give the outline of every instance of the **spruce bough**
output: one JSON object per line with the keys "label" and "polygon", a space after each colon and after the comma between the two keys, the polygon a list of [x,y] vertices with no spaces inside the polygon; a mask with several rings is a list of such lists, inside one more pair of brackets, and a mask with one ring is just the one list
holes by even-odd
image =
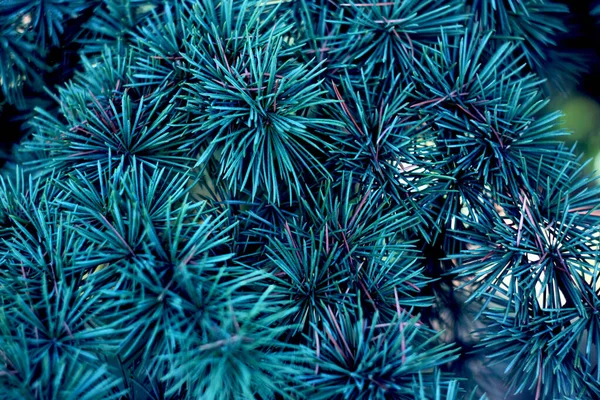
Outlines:
{"label": "spruce bough", "polygon": [[[563,144],[558,114],[545,111],[549,91],[576,80],[584,69],[556,45],[568,32],[562,20],[569,9],[544,0],[398,0],[389,2],[312,0],[276,1],[250,0],[105,0],[85,1],[40,0],[1,3],[0,79],[4,101],[33,117],[0,182],[0,399],[480,399],[521,393],[536,399],[594,399],[600,397],[597,347],[600,342],[599,191],[594,178],[586,175],[577,153]],[[62,48],[75,52],[57,65],[49,54]]]}

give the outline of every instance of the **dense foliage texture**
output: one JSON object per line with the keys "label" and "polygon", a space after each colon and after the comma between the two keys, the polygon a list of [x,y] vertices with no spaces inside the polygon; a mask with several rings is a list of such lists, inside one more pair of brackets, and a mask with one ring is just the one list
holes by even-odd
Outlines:
{"label": "dense foliage texture", "polygon": [[[0,182],[0,399],[478,399],[520,394],[536,399],[596,399],[600,397],[598,354],[600,336],[599,191],[573,151],[562,144],[557,114],[544,112],[548,90],[582,74],[582,63],[556,46],[568,31],[563,20],[569,9],[545,0],[402,0],[376,2],[372,0],[155,0],[9,0],[0,3],[0,79],[4,101],[31,117],[31,134],[19,145]],[[72,78],[43,96],[44,83],[74,74]]]}

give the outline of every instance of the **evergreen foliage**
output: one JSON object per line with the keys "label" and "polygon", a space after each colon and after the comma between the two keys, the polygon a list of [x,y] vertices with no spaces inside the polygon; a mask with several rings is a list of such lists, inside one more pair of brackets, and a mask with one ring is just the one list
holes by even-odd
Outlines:
{"label": "evergreen foliage", "polygon": [[[565,7],[546,0],[400,0],[375,2],[371,0],[180,0],[10,1],[0,2],[0,79],[4,100],[29,117],[30,134],[19,145],[0,182],[0,399],[494,399],[520,393],[535,399],[595,399],[600,397],[598,350],[600,339],[599,189],[575,152],[562,143],[557,113],[545,112],[549,87],[560,89],[583,73],[582,62],[556,44],[568,33]],[[69,55],[61,62],[54,59],[57,50]]]}

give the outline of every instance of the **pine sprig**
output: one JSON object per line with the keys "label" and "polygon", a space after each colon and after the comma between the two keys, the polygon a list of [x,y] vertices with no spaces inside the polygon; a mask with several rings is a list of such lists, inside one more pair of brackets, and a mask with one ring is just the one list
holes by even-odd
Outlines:
{"label": "pine sprig", "polygon": [[332,11],[330,19],[340,26],[334,32],[331,38],[321,38],[327,40],[331,49],[327,53],[331,63],[338,67],[344,68],[352,66],[363,67],[369,70],[389,63],[407,68],[420,53],[423,46],[435,43],[436,39],[441,33],[456,34],[461,32],[465,16],[462,12],[462,4],[456,1],[444,2],[430,0],[426,1],[390,2],[373,3],[365,1],[350,2],[339,5],[338,9]]}
{"label": "pine sprig", "polygon": [[331,102],[319,86],[319,66],[306,66],[284,58],[280,53],[285,45],[282,38],[267,42],[264,46],[247,45],[235,60],[227,60],[223,63],[218,62],[206,72],[202,70],[212,63],[207,57],[198,68],[192,67],[191,71],[199,83],[190,85],[186,90],[188,94],[188,106],[202,111],[202,116],[188,126],[197,131],[197,141],[207,147],[198,162],[198,166],[207,162],[217,153],[219,168],[218,179],[228,180],[233,191],[251,189],[253,199],[260,189],[265,192],[268,199],[280,202],[279,191],[280,182],[287,182],[288,191],[300,193],[302,171],[316,180],[329,177],[318,155],[331,146],[319,132],[335,126],[335,121],[310,117],[310,111]]}
{"label": "pine sprig", "polygon": [[[3,93],[10,103],[40,104],[31,120],[32,133],[18,149],[17,164],[0,183],[0,398],[305,399],[471,399],[523,393],[532,398],[598,398],[598,261],[599,193],[574,149],[561,144],[560,115],[546,112],[545,77],[553,86],[575,78],[582,68],[567,62],[558,77],[548,62],[561,57],[559,42],[566,33],[565,8],[547,1],[289,1],[105,0],[91,3],[50,0],[3,4],[0,77]],[[49,95],[57,105],[46,107],[28,92],[58,83],[46,73],[64,67],[67,76],[74,61],[81,69]],[[58,66],[50,65],[41,42],[82,54]]]}
{"label": "pine sprig", "polygon": [[501,2],[482,0],[468,0],[467,5],[468,9],[473,15],[473,19],[479,23],[485,32],[494,32],[494,39],[491,43],[492,49],[508,41],[515,43],[518,47],[517,53],[526,57],[529,67],[543,78],[547,78],[554,89],[568,91],[586,71],[588,62],[584,54],[572,51],[567,54],[558,46],[561,41],[573,34],[568,26],[566,18],[570,11],[568,5],[546,0],[507,1]]}
{"label": "pine sprig", "polygon": [[[352,317],[348,308],[341,310],[328,309],[329,317],[324,322],[324,326],[315,338],[316,345],[315,358],[315,374],[307,380],[314,386],[314,398],[354,398],[358,399],[383,398],[390,395],[400,399],[414,399],[417,380],[425,386],[434,384],[436,378],[434,374],[428,371],[453,359],[453,350],[448,346],[436,346],[433,338],[426,333],[427,329],[415,319],[410,317],[398,306],[398,315],[388,323],[381,323],[376,312],[371,320],[366,320],[361,309],[352,310],[358,317]],[[434,392],[422,393],[421,398],[436,398]],[[454,384],[450,381],[445,380],[441,387]]]}

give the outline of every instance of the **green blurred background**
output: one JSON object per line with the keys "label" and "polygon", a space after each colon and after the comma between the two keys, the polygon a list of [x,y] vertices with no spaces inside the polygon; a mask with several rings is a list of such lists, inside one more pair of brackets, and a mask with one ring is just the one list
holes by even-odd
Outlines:
{"label": "green blurred background", "polygon": [[592,159],[586,167],[589,172],[600,170],[600,103],[597,98],[584,91],[576,91],[565,97],[559,95],[554,96],[548,107],[551,110],[558,110],[562,111],[564,115],[562,119],[563,127],[572,133],[565,139],[569,144],[577,143],[577,149],[582,155],[584,160]]}
{"label": "green blurred background", "polygon": [[585,52],[588,59],[589,72],[575,85],[566,93],[554,93],[548,106],[548,110],[560,110],[564,115],[562,120],[564,129],[569,130],[572,134],[564,139],[571,144],[577,143],[577,151],[581,153],[584,160],[591,160],[586,167],[588,172],[600,171],[600,18],[600,14],[589,11],[600,6],[600,2],[596,0],[567,0],[562,2],[568,5],[572,13],[569,23],[569,29],[576,34],[572,40],[567,45],[575,51]]}

